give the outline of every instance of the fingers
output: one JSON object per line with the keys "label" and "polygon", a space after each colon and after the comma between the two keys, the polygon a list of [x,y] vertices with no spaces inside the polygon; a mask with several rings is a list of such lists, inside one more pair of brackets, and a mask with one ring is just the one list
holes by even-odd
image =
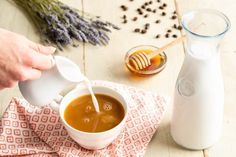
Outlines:
{"label": "fingers", "polygon": [[41,71],[37,70],[38,69],[33,69],[29,67],[22,67],[16,71],[15,72],[13,76],[13,73],[6,78],[6,75],[4,78],[4,76],[0,78],[0,90],[4,89],[5,88],[10,88],[15,86],[18,81],[32,80],[40,78],[41,74]]}
{"label": "fingers", "polygon": [[17,81],[16,81],[13,79],[12,78],[10,74],[9,73],[5,73],[4,68],[3,68],[1,69],[0,70],[0,90],[4,88],[9,88],[15,86],[15,85]]}
{"label": "fingers", "polygon": [[46,70],[50,69],[53,65],[52,62],[53,64],[52,60],[53,62],[53,57],[50,55],[45,55],[32,50],[32,51],[27,53],[23,59],[24,64],[33,68],[41,70]]}
{"label": "fingers", "polygon": [[37,79],[41,77],[41,71],[39,70],[28,67],[24,67],[23,70],[23,77],[21,81],[28,80],[33,80]]}
{"label": "fingers", "polygon": [[28,44],[28,48],[24,50],[26,51],[22,53],[24,54],[23,55],[22,60],[24,64],[33,68],[41,70],[46,70],[50,69],[53,65],[52,63],[53,59],[51,55],[52,54],[55,52],[56,48],[51,46],[44,46],[40,44],[35,43],[27,39],[26,39]]}
{"label": "fingers", "polygon": [[35,43],[31,41],[30,40],[30,45],[29,45],[31,49],[32,49],[37,52],[40,53],[47,55],[53,54],[56,50],[56,48],[51,46],[44,46],[40,44]]}
{"label": "fingers", "polygon": [[9,79],[10,81],[10,78],[15,81],[19,81],[32,80],[39,78],[40,78],[41,74],[41,71],[37,69],[34,69],[30,67],[19,65],[17,65],[13,67],[9,73],[10,74]]}
{"label": "fingers", "polygon": [[8,79],[8,80],[3,79],[1,80],[0,81],[0,89],[6,88],[10,88],[15,86],[17,81]]}

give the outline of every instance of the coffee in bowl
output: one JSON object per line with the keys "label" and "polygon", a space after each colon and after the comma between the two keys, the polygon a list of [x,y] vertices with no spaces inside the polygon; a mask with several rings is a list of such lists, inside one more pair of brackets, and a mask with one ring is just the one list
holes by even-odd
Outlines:
{"label": "coffee in bowl", "polygon": [[[86,86],[79,86],[65,95],[60,104],[59,113],[63,124],[71,138],[81,146],[87,149],[91,149],[93,150],[97,149],[101,149],[107,146],[113,142],[118,136],[121,132],[124,127],[128,114],[129,109],[126,100],[122,94],[116,90],[109,87],[101,86],[97,85],[93,85],[92,90],[96,96],[99,102],[99,113],[97,109],[96,111],[94,106],[95,106],[92,102],[90,92]],[[93,114],[103,114],[104,117],[101,116],[99,119],[105,122],[104,124],[105,128],[100,126],[96,129],[101,128],[98,130],[90,131],[93,125],[87,126],[83,125],[82,127],[75,125],[79,123],[91,122],[92,121],[95,125],[95,119],[92,120],[81,117],[83,115],[85,115],[85,111],[89,110],[93,116]],[[112,114],[108,114],[102,113],[106,110],[111,109],[111,105],[112,103],[112,110],[110,112],[115,112]],[[91,105],[84,105],[86,101],[83,103],[82,101],[90,98],[89,103]],[[73,114],[80,117],[79,119],[73,118],[67,118]],[[77,102],[82,104],[78,106]],[[79,108],[82,111],[77,112]],[[88,110],[82,110],[86,108]],[[81,115],[78,113],[83,113]],[[71,121],[68,120],[71,119]]]}
{"label": "coffee in bowl", "polygon": [[122,105],[119,101],[112,97],[107,95],[101,94],[95,94],[96,97],[99,105],[99,112],[96,112],[91,96],[92,95],[86,95],[80,96],[75,99],[69,103],[64,112],[64,118],[67,123],[74,128],[81,131],[86,132],[101,132],[106,131],[113,128],[121,122],[124,117],[125,113],[124,109]]}

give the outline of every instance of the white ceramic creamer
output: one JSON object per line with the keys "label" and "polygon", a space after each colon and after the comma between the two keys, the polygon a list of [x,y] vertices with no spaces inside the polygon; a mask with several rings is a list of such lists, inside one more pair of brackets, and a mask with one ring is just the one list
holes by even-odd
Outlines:
{"label": "white ceramic creamer", "polygon": [[54,59],[55,64],[54,65],[50,70],[44,71],[43,71],[41,76],[39,79],[35,80],[30,80],[19,82],[19,88],[21,92],[21,93],[26,100],[33,105],[42,106],[50,104],[54,99],[58,97],[59,93],[64,89],[71,84],[75,84],[85,80],[83,79],[85,79],[78,66],[70,60],[64,57],[60,56],[55,56]]}
{"label": "white ceramic creamer", "polygon": [[220,55],[218,49],[219,43],[224,35],[230,27],[230,23],[227,17],[223,14],[214,10],[197,10],[188,13],[183,16],[182,23],[186,32],[187,40],[186,49],[187,53],[176,83],[174,99],[174,107],[171,125],[171,134],[174,140],[179,144],[190,149],[203,149],[212,146],[219,138],[221,134],[223,118],[224,104],[224,89],[220,63]]}

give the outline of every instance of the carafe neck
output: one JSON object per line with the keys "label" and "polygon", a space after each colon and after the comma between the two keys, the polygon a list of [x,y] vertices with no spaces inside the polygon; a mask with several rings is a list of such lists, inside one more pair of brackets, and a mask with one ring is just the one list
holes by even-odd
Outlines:
{"label": "carafe neck", "polygon": [[207,59],[216,55],[220,52],[218,50],[220,42],[222,38],[223,37],[209,38],[199,37],[195,35],[189,33],[188,32],[186,36],[187,38],[186,43],[187,53],[190,55],[199,59]]}
{"label": "carafe neck", "polygon": [[203,58],[208,58],[215,55],[217,52],[218,54],[218,48],[221,40],[229,29],[230,27],[230,23],[228,18],[222,13],[218,11],[209,9],[200,9],[202,10],[198,10],[192,11],[186,14],[182,17],[182,24],[185,31],[186,31],[187,43],[186,47],[189,54],[195,57],[205,59]]}

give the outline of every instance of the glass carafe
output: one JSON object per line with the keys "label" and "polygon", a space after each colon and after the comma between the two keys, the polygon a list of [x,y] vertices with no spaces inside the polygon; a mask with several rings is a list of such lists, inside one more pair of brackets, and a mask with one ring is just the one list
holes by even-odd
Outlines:
{"label": "glass carafe", "polygon": [[171,134],[174,140],[179,144],[190,149],[201,149],[209,147],[215,143],[220,138],[222,127],[224,103],[224,88],[220,63],[220,56],[218,48],[221,40],[230,27],[230,23],[227,17],[223,14],[214,10],[207,10],[196,10],[185,14],[182,18],[182,24],[186,34],[186,55],[176,83],[174,99],[174,107],[171,125]]}

